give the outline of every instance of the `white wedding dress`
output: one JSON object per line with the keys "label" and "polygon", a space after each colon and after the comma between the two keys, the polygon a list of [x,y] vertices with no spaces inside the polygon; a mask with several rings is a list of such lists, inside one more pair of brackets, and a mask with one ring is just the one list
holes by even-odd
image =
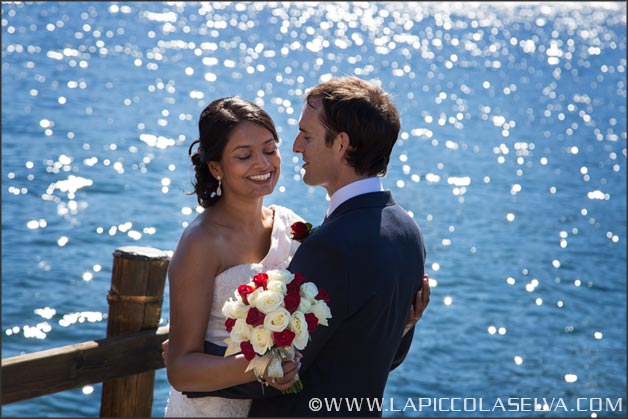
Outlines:
{"label": "white wedding dress", "polygon": [[[230,336],[225,328],[225,318],[222,313],[222,307],[225,301],[232,297],[236,289],[240,284],[249,282],[256,273],[262,271],[287,268],[300,243],[290,238],[292,223],[303,220],[288,208],[271,204],[269,208],[274,211],[274,216],[270,248],[266,256],[259,263],[238,265],[225,270],[215,278],[214,291],[210,316],[205,339],[217,345],[226,346],[223,340]],[[252,400],[220,398],[222,397],[209,397],[189,398],[180,392],[171,387],[168,401],[165,412],[165,417],[247,417]]]}

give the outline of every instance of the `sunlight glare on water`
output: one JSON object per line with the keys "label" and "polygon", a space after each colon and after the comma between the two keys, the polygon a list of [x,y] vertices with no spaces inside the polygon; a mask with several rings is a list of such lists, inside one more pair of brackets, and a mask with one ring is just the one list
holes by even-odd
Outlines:
{"label": "sunlight glare on water", "polygon": [[[427,247],[426,271],[433,291],[429,309],[417,327],[410,355],[388,380],[387,398],[474,396],[620,397],[626,406],[625,352],[626,236],[626,4],[619,2],[113,2],[7,2],[2,5],[2,60],[3,358],[105,337],[113,250],[126,245],[150,246],[172,252],[183,229],[202,210],[193,194],[188,147],[198,134],[198,115],[213,98],[238,94],[264,107],[275,121],[281,141],[282,173],[274,193],[264,201],[287,206],[315,225],[320,223],[329,202],[323,189],[303,185],[302,158],[291,151],[306,90],[319,82],[342,74],[377,80],[397,104],[402,125],[383,184],[421,227]],[[97,416],[100,396],[99,384],[2,407],[8,416]],[[169,387],[163,369],[156,374],[153,416],[162,416]],[[168,287],[160,324],[168,323]],[[416,416],[418,412],[384,412],[383,416]]]}

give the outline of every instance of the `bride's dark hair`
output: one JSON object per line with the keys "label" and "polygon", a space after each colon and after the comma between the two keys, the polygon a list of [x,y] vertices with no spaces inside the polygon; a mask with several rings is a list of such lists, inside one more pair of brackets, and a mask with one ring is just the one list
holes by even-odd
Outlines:
{"label": "bride's dark hair", "polygon": [[[238,124],[244,121],[249,121],[262,125],[271,132],[276,142],[279,142],[275,126],[271,118],[266,111],[251,101],[235,96],[218,99],[210,103],[201,113],[198,124],[199,130],[199,138],[192,142],[188,150],[195,172],[195,179],[192,183],[199,204],[204,208],[209,207],[217,202],[220,198],[215,192],[218,186],[218,181],[209,170],[208,165],[209,161],[220,161],[231,133]],[[197,150],[193,152],[193,147],[198,144]]]}

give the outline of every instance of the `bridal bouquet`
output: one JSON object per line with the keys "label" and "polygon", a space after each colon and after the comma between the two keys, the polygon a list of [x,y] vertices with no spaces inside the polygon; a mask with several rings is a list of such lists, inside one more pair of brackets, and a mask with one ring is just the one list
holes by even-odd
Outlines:
{"label": "bridal bouquet", "polygon": [[[295,349],[304,350],[310,338],[310,333],[320,325],[327,326],[331,313],[328,305],[329,297],[325,290],[318,288],[313,282],[307,282],[300,273],[293,273],[285,270],[270,270],[256,274],[250,282],[240,285],[234,292],[235,299],[231,298],[223,304],[222,313],[226,317],[225,326],[231,337],[224,339],[228,346],[224,356],[228,356],[241,352],[249,362],[246,371],[254,370],[256,376],[278,378],[283,376],[282,359],[294,360]],[[296,393],[302,389],[302,384],[299,378],[285,393]]]}

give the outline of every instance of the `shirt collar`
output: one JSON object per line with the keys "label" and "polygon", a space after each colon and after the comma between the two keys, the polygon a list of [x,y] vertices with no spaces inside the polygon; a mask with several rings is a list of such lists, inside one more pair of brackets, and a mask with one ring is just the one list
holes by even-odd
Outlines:
{"label": "shirt collar", "polygon": [[379,177],[371,177],[369,178],[361,179],[348,184],[337,190],[330,198],[329,206],[325,217],[327,217],[339,206],[346,201],[356,196],[368,193],[382,191],[384,190]]}

